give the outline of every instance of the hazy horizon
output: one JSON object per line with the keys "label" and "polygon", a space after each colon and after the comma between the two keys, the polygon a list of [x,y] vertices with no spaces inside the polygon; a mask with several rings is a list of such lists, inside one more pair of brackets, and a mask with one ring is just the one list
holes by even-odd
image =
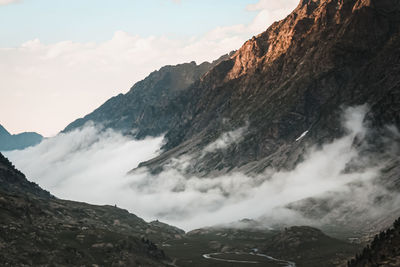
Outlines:
{"label": "hazy horizon", "polygon": [[[297,4],[296,0],[274,1],[260,0],[226,1],[193,1],[185,0],[123,1],[111,4],[106,1],[70,1],[67,6],[61,2],[48,0],[28,1],[2,0],[0,4],[0,29],[4,37],[0,42],[0,69],[4,75],[1,83],[2,89],[0,93],[0,111],[3,115],[0,122],[12,134],[30,131],[37,132],[47,137],[55,135],[74,120],[88,114],[112,96],[127,92],[134,83],[144,78],[151,72],[163,66],[195,61],[199,64],[205,61],[211,61],[226,53],[239,48],[246,40],[263,31],[274,21],[284,18]],[[203,20],[206,11],[208,20]]]}

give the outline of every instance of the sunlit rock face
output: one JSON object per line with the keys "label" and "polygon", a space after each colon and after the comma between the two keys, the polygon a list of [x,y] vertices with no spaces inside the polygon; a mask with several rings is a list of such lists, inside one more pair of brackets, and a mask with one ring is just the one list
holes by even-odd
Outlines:
{"label": "sunlit rock face", "polygon": [[[246,126],[247,130],[239,142],[234,142],[224,150],[214,151],[194,164],[190,171],[204,175],[229,172],[238,168],[247,172],[259,173],[269,167],[292,169],[302,160],[301,156],[307,146],[327,142],[344,134],[340,126],[342,108],[366,104],[371,108],[367,116],[373,128],[381,128],[387,125],[400,126],[398,85],[399,81],[399,3],[394,0],[381,1],[375,0],[304,0],[299,3],[295,10],[284,19],[273,24],[264,32],[247,41],[240,49],[213,62],[200,64],[191,63],[164,67],[133,86],[127,94],[113,97],[92,113],[70,124],[64,131],[68,131],[84,125],[89,120],[139,138],[166,134],[166,142],[163,148],[164,153],[157,158],[141,165],[158,171],[173,158],[183,154],[191,154],[198,152],[214,142],[224,134]],[[305,132],[306,136],[297,143],[296,139]]]}
{"label": "sunlit rock face", "polygon": [[[248,125],[248,130],[241,141],[227,148],[224,153],[214,153],[204,158],[197,169],[213,171],[243,168],[256,172],[263,171],[266,167],[285,168],[293,168],[301,159],[301,155],[308,144],[321,144],[343,134],[340,125],[340,114],[343,107],[367,104],[370,108],[367,117],[372,128],[381,129],[387,125],[400,126],[399,108],[399,46],[400,42],[399,27],[399,4],[392,1],[347,1],[329,0],[327,1],[302,1],[288,17],[270,26],[266,31],[246,42],[235,54],[212,69],[181,98],[188,102],[183,112],[167,134],[167,142],[164,148],[178,150],[175,154],[190,153],[194,150],[193,143],[202,148],[217,139],[224,133]],[[307,135],[299,142],[294,141],[306,131]],[[151,162],[160,164],[160,160]]]}

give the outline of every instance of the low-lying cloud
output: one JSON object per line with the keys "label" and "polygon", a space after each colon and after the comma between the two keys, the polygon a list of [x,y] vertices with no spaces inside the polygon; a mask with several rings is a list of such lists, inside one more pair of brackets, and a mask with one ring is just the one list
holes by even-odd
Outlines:
{"label": "low-lying cloud", "polygon": [[[362,139],[368,131],[363,122],[367,108],[363,106],[346,110],[343,124],[347,132],[345,136],[319,148],[314,147],[309,149],[302,162],[293,171],[277,171],[270,169],[261,174],[251,177],[238,172],[211,178],[189,176],[181,171],[185,169],[171,163],[161,174],[152,175],[144,169],[140,169],[127,176],[127,172],[137,166],[139,162],[149,159],[158,154],[163,138],[149,138],[141,141],[133,140],[111,130],[102,131],[93,125],[43,141],[40,145],[21,151],[14,151],[6,154],[28,177],[50,191],[58,197],[98,204],[116,204],[148,220],[158,219],[188,230],[205,226],[228,223],[245,218],[268,218],[270,224],[282,221],[295,224],[311,223],[292,208],[287,208],[290,204],[312,197],[327,198],[332,210],[326,213],[319,223],[329,223],[338,218],[335,213],[341,212],[346,215],[369,208],[370,213],[364,216],[378,216],[399,203],[399,199],[374,181],[379,176],[382,166],[365,164],[365,155],[361,155],[354,145],[355,138]],[[221,136],[221,140],[238,141],[245,128]],[[377,209],[373,208],[377,198],[383,195],[388,196],[390,205],[381,203]],[[220,145],[211,149],[224,149]],[[353,164],[358,168],[348,168]],[[186,160],[176,159],[181,163]]]}
{"label": "low-lying cloud", "polygon": [[88,123],[84,128],[65,134],[60,134],[55,137],[46,139],[36,146],[20,151],[13,151],[6,154],[29,178],[58,197],[101,204],[117,204],[118,192],[124,189],[125,174],[144,160],[149,159],[157,155],[162,142],[162,137],[136,141],[110,130],[103,131],[98,127]]}

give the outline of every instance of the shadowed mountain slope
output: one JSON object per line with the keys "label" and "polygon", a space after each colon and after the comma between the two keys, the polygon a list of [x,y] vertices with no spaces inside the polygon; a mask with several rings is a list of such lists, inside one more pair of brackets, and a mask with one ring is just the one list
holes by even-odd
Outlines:
{"label": "shadowed mountain slope", "polygon": [[374,239],[371,244],[366,247],[362,252],[356,256],[356,258],[348,262],[348,267],[361,267],[384,266],[400,266],[400,218],[394,222],[393,227],[376,235]]}
{"label": "shadowed mountain slope", "polygon": [[[136,216],[116,207],[110,206],[98,206],[57,199],[33,183],[27,181],[24,175],[13,167],[11,163],[0,154],[0,247],[2,251],[0,261],[0,266],[154,266],[249,266],[245,261],[252,261],[255,266],[282,266],[282,263],[296,262],[297,266],[335,266],[335,263],[344,261],[358,250],[358,246],[329,237],[317,229],[309,227],[293,227],[282,230],[273,230],[256,227],[243,228],[227,227],[214,227],[195,230],[187,233],[175,227],[156,221],[148,223]],[[229,259],[225,262],[203,257],[208,253],[215,253],[220,257]],[[232,257],[242,260],[234,263],[228,261]],[[265,255],[271,255],[278,258],[272,259]]]}
{"label": "shadowed mountain slope", "polygon": [[27,181],[24,175],[13,167],[9,161],[0,154],[0,247],[2,252],[0,256],[0,266],[92,266],[96,264],[100,266],[168,266],[168,257],[148,238],[156,237],[157,242],[184,234],[182,230],[166,225],[158,223],[148,223],[127,211],[110,206],[96,206],[83,203],[62,200],[55,198],[35,184]]}
{"label": "shadowed mountain slope", "polygon": [[176,65],[177,66],[164,66],[159,70],[152,73],[147,77],[133,86],[127,94],[120,94],[110,99],[97,109],[83,118],[76,120],[66,127],[63,132],[67,132],[82,126],[89,121],[100,124],[106,128],[110,128],[130,134],[134,134],[138,139],[147,136],[157,136],[162,134],[169,130],[172,123],[176,120],[185,104],[177,101],[177,96],[185,92],[188,88],[192,84],[213,67],[228,56],[228,54],[211,63],[205,62],[199,65],[194,62]]}
{"label": "shadowed mountain slope", "polygon": [[[174,158],[186,159],[184,172],[189,175],[204,176],[216,176],[231,172],[239,172],[250,175],[260,173],[269,168],[280,170],[294,169],[303,159],[310,146],[328,143],[346,134],[342,127],[342,112],[345,107],[363,105],[369,106],[364,122],[370,130],[362,141],[354,137],[353,146],[362,155],[368,155],[364,166],[379,166],[380,170],[374,183],[384,186],[390,192],[397,195],[400,188],[400,114],[400,2],[395,0],[302,0],[294,11],[284,19],[271,25],[266,31],[248,41],[228,59],[218,64],[180,96],[179,103],[187,103],[183,111],[167,133],[164,153],[155,158],[143,163],[139,167],[148,169],[153,173],[160,173],[166,165],[171,166]],[[399,216],[400,209],[386,210],[386,217],[376,218],[367,223],[353,210],[347,206],[347,202],[336,200],[333,194],[295,203],[291,207],[306,217],[318,219],[333,213],[337,216],[329,220],[337,223],[337,230],[359,229],[364,234],[370,230],[374,232],[387,228],[389,222]],[[391,196],[382,195],[370,202],[377,206]],[[220,149],[208,149],[210,145],[222,140],[226,141]],[[340,208],[344,207],[345,213],[334,212]]]}

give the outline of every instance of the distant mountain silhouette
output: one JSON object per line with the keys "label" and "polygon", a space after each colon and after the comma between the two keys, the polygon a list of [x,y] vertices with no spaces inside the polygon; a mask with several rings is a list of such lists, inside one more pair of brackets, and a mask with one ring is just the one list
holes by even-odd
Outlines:
{"label": "distant mountain silhouette", "polygon": [[90,114],[73,122],[66,127],[62,132],[67,132],[82,126],[89,121],[99,124],[106,128],[111,128],[128,134],[132,134],[139,138],[147,136],[157,136],[164,133],[169,130],[183,111],[184,103],[176,101],[178,96],[185,93],[191,85],[213,67],[223,60],[230,56],[226,55],[211,63],[205,62],[199,65],[194,62],[176,65],[177,66],[164,66],[159,70],[153,72],[143,80],[138,82],[125,94],[120,94],[110,99]]}
{"label": "distant mountain silhouette", "polygon": [[42,140],[43,136],[37,133],[33,132],[26,132],[18,134],[13,135],[8,132],[1,124],[0,126],[0,151],[5,151],[16,150],[25,149],[25,148],[39,144]]}

